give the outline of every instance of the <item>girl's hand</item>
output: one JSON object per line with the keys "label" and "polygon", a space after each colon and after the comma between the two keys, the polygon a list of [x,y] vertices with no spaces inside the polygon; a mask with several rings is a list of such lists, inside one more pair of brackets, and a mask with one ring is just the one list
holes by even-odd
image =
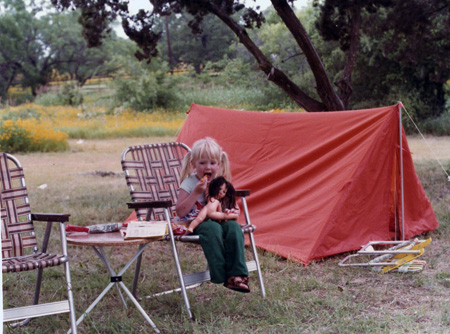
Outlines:
{"label": "girl's hand", "polygon": [[208,180],[207,178],[203,178],[203,179],[199,181],[196,185],[194,189],[194,192],[200,195],[201,194],[205,192],[206,192],[208,184]]}
{"label": "girl's hand", "polygon": [[226,216],[226,220],[236,220],[238,219],[238,215],[235,213],[226,213],[225,216]]}
{"label": "girl's hand", "polygon": [[236,214],[238,217],[240,214],[240,209],[238,208],[235,208],[231,209],[227,209],[226,208],[225,213],[230,214]]}

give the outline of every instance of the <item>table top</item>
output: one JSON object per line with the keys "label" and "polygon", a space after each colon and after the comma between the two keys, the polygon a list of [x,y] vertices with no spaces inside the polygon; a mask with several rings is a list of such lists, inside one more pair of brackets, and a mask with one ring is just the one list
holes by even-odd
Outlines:
{"label": "table top", "polygon": [[122,246],[137,245],[146,243],[156,240],[154,239],[138,239],[124,240],[120,232],[96,233],[91,233],[91,234],[83,232],[67,232],[67,243],[69,244],[83,246]]}

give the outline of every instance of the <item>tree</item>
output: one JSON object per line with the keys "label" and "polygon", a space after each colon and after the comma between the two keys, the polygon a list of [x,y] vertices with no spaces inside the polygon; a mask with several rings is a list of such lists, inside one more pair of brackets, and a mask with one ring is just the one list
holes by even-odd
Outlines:
{"label": "tree", "polygon": [[[208,61],[215,62],[227,55],[231,55],[230,45],[237,43],[235,36],[214,16],[208,16],[204,19],[202,32],[198,34],[191,34],[188,25],[192,18],[188,15],[178,16],[162,17],[159,30],[163,31],[163,35],[167,38],[170,33],[170,50],[167,43],[160,43],[161,54],[168,56],[169,63],[173,66],[177,63],[185,63],[193,65],[197,73],[200,73],[202,69]],[[172,56],[172,64],[170,61],[170,53]],[[161,26],[164,21],[164,27]]]}
{"label": "tree", "polygon": [[[100,44],[110,22],[120,16],[126,34],[142,48],[136,55],[139,59],[149,59],[157,54],[157,45],[162,35],[162,30],[156,29],[158,17],[189,14],[194,18],[188,23],[193,33],[201,33],[203,19],[209,14],[216,16],[233,32],[257,62],[260,70],[264,72],[268,79],[285,91],[296,103],[309,111],[330,110],[343,110],[348,106],[353,89],[351,84],[352,76],[360,47],[361,31],[377,25],[378,21],[362,20],[368,15],[393,4],[394,0],[325,0],[320,7],[323,22],[318,23],[324,37],[339,40],[346,57],[340,78],[335,81],[339,89],[339,94],[334,88],[320,56],[302,23],[298,18],[292,6],[295,2],[290,0],[271,0],[272,5],[306,60],[314,78],[317,97],[313,97],[300,87],[264,53],[256,41],[249,36],[248,29],[259,28],[264,24],[265,18],[260,11],[245,7],[244,1],[218,0],[201,0],[197,1],[175,0],[151,0],[153,8],[142,9],[135,15],[129,15],[126,1],[116,0],[51,0],[57,8],[80,8],[82,12],[82,21],[84,34],[92,46]],[[418,2],[426,2],[426,0],[413,0],[405,3],[414,5]],[[432,0],[434,5],[438,0]],[[383,35],[379,32],[377,38]],[[320,1],[315,0],[316,5]]]}
{"label": "tree", "polygon": [[19,71],[21,66],[16,60],[16,56],[20,51],[20,47],[21,33],[17,26],[14,25],[14,21],[12,17],[8,17],[0,19],[0,46],[1,44],[0,53],[0,97],[5,97],[10,86],[11,86]]}
{"label": "tree", "polygon": [[450,0],[412,0],[407,2],[396,2],[391,11],[386,12],[379,25],[370,27],[366,33],[373,38],[380,36],[380,32],[384,32],[380,41],[380,46],[386,60],[390,61],[400,69],[397,74],[405,82],[403,89],[409,92],[415,91],[428,110],[422,112],[418,119],[423,119],[429,117],[437,117],[443,113],[445,105],[445,96],[444,87],[450,76],[449,54],[450,50]]}
{"label": "tree", "polygon": [[[448,62],[450,23],[450,1],[432,0],[393,1],[389,0],[362,1],[357,0],[327,0],[320,6],[321,12],[317,26],[324,39],[338,42],[342,51],[346,52],[347,58],[342,77],[350,77],[352,72],[357,75],[356,80],[338,80],[336,84],[342,90],[340,95],[346,104],[351,94],[355,92],[359,106],[365,106],[363,100],[378,103],[392,103],[393,95],[412,95],[416,94],[422,105],[419,119],[440,115],[443,111],[445,103],[444,86],[450,75],[450,67]],[[360,25],[358,36],[364,38],[364,43],[351,43],[352,38],[357,38],[354,25]],[[358,46],[362,53],[358,50],[349,51],[352,46]],[[354,82],[355,90],[346,83]],[[355,66],[353,72],[349,70],[349,66]]]}
{"label": "tree", "polygon": [[206,15],[211,14],[220,19],[236,36],[257,61],[260,69],[266,74],[267,78],[281,88],[298,104],[309,111],[328,110],[343,110],[344,106],[329,80],[320,57],[316,51],[304,29],[287,0],[272,0],[273,5],[281,19],[291,32],[299,46],[303,51],[314,74],[320,101],[303,92],[284,72],[275,67],[269,59],[249,36],[246,29],[250,29],[261,26],[265,20],[261,12],[245,6],[238,1],[215,0],[189,1],[182,0],[172,1],[152,0],[153,10],[141,10],[135,15],[129,15],[127,1],[113,0],[98,0],[94,1],[74,0],[51,0],[58,9],[71,8],[80,8],[82,12],[83,35],[87,38],[89,46],[98,46],[108,30],[108,23],[120,16],[125,33],[142,48],[136,55],[139,59],[148,59],[157,55],[157,44],[163,32],[154,30],[156,19],[161,16],[167,16],[173,14],[189,13],[194,18],[188,23],[193,33],[200,33],[202,29],[201,25]]}
{"label": "tree", "polygon": [[[45,51],[41,42],[42,39],[39,33],[40,27],[40,21],[34,18],[35,11],[28,12],[23,1],[18,0],[16,1],[6,2],[7,12],[0,17],[0,56],[3,66],[2,77],[8,77],[8,85],[4,86],[3,94],[5,94],[9,86],[20,73],[22,82],[25,87],[31,87],[34,94],[37,87],[45,82],[49,79],[51,74],[50,67],[48,66],[51,56],[39,62],[40,55]],[[10,70],[7,69],[10,65]]]}
{"label": "tree", "polygon": [[[393,0],[325,0],[324,4],[320,6],[321,12],[317,25],[318,29],[325,40],[335,40],[339,41],[342,51],[346,52],[347,56],[341,79],[336,82],[336,86],[339,88],[341,97],[345,106],[348,106],[353,90],[351,83],[351,78],[360,43],[362,20],[363,11],[376,12],[379,7],[384,6],[390,6]],[[319,2],[315,0],[315,6]]]}
{"label": "tree", "polygon": [[18,80],[23,87],[30,87],[33,95],[37,94],[37,89],[41,86],[48,84],[54,70],[67,71],[71,76],[82,84],[92,75],[110,73],[113,69],[105,63],[112,57],[112,49],[118,46],[111,46],[111,37],[101,49],[87,49],[86,42],[80,35],[81,30],[77,20],[79,13],[53,13],[43,12],[39,6],[25,6],[24,0],[5,0],[0,2],[5,6],[6,10],[0,14],[0,76],[1,80],[0,89],[0,96],[4,97],[12,84]]}
{"label": "tree", "polygon": [[86,42],[81,34],[81,27],[77,22],[80,16],[78,12],[52,15],[52,22],[49,29],[62,31],[65,37],[64,39],[55,39],[54,43],[64,43],[58,47],[59,51],[59,57],[63,60],[58,67],[59,72],[68,74],[71,80],[76,80],[81,87],[90,79],[95,76],[107,76],[113,74],[119,67],[112,62],[113,56],[124,52],[121,51],[125,43],[129,47],[127,43],[113,35],[107,37],[101,46],[94,48],[88,48]]}

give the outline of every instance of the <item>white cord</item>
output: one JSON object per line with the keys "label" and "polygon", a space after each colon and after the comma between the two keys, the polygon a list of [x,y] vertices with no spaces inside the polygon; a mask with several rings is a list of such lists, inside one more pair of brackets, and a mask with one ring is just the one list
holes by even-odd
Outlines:
{"label": "white cord", "polygon": [[436,160],[439,164],[444,172],[447,176],[448,181],[450,182],[450,176],[447,172],[442,164],[428,143],[426,139],[423,135],[418,127],[404,106],[403,104],[403,108],[411,121],[416,128],[419,133],[434,156]]}

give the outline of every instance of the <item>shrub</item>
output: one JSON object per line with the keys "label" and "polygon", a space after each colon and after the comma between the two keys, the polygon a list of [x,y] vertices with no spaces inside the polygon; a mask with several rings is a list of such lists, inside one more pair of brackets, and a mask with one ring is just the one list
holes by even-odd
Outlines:
{"label": "shrub", "polygon": [[34,102],[39,105],[46,106],[52,106],[63,105],[63,101],[61,101],[61,99],[60,95],[56,92],[47,92],[37,96]]}
{"label": "shrub", "polygon": [[300,108],[283,90],[267,80],[262,72],[255,69],[251,63],[246,62],[239,58],[231,60],[224,58],[224,59],[213,63],[209,61],[201,74],[195,77],[200,84],[188,87],[190,89],[181,89],[177,92],[178,98],[180,109],[187,108],[193,103],[232,108],[252,110],[268,110],[278,108],[299,110]]}
{"label": "shrub", "polygon": [[176,97],[173,80],[160,71],[154,72],[145,70],[138,78],[118,79],[113,83],[116,89],[115,100],[115,106],[138,111],[149,111],[159,107],[168,108],[174,105],[174,101]]}
{"label": "shrub", "polygon": [[420,124],[419,128],[420,128],[422,132],[430,134],[439,136],[450,135],[450,111],[447,111],[447,112],[441,115],[440,117],[426,120]]}
{"label": "shrub", "polygon": [[0,150],[11,153],[18,152],[34,152],[39,151],[43,152],[56,151],[63,151],[68,149],[67,134],[60,132],[53,131],[44,125],[35,120],[25,119],[27,120],[18,119],[17,121],[7,120],[3,121],[0,125]]}
{"label": "shrub", "polygon": [[58,94],[58,95],[63,103],[63,105],[77,106],[81,104],[83,101],[83,96],[79,89],[72,84],[66,84]]}
{"label": "shrub", "polygon": [[84,98],[79,88],[76,87],[72,84],[65,84],[59,92],[47,92],[38,96],[35,101],[36,104],[46,106],[53,106],[64,105],[77,106],[83,103]]}
{"label": "shrub", "polygon": [[25,103],[30,102],[34,100],[34,96],[31,93],[30,89],[23,89],[16,87],[12,87],[8,90],[7,97],[7,103],[10,105],[19,105]]}
{"label": "shrub", "polygon": [[32,108],[27,105],[26,105],[22,108],[14,108],[13,110],[9,108],[7,108],[5,112],[1,114],[1,119],[4,120],[9,120],[16,121],[20,119],[24,120],[25,119],[34,119],[39,120],[42,116]]}
{"label": "shrub", "polygon": [[27,151],[31,143],[31,139],[29,135],[26,130],[22,128],[17,126],[12,120],[6,120],[1,124],[0,133],[0,147],[1,151],[10,153]]}

